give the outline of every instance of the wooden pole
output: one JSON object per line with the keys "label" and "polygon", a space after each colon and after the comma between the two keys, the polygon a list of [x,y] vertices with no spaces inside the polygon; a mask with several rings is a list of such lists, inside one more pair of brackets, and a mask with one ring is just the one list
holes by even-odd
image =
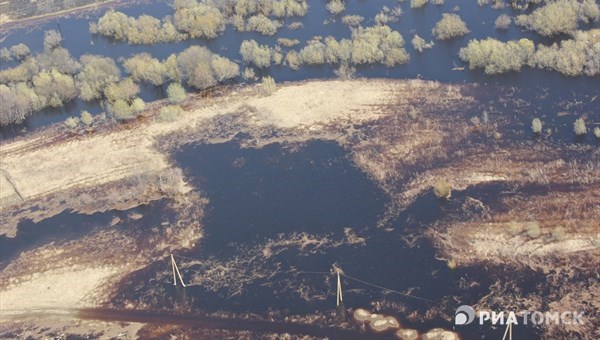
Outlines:
{"label": "wooden pole", "polygon": [[171,261],[173,276],[173,283],[176,287],[177,283],[176,278],[175,263],[173,255],[171,253],[170,258],[171,256]]}
{"label": "wooden pole", "polygon": [[509,323],[507,326],[507,327],[503,336],[502,340],[506,340],[508,334],[508,340],[512,340],[512,323]]}
{"label": "wooden pole", "polygon": [[340,273],[338,270],[337,275],[337,285],[336,302],[336,306],[339,306],[340,302],[344,301],[343,300],[342,289],[341,282]]}
{"label": "wooden pole", "polygon": [[175,271],[180,281],[183,287],[186,287],[186,285],[183,280],[177,265],[172,254],[171,253],[171,257],[173,268],[175,269],[173,270],[174,282],[175,286],[176,284]]}

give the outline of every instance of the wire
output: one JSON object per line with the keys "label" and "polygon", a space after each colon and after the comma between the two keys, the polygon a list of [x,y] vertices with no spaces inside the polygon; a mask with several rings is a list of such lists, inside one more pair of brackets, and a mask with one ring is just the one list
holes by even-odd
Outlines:
{"label": "wire", "polygon": [[351,280],[380,289],[386,291],[392,292],[408,297],[424,301],[434,303],[438,303],[434,301],[429,299],[416,296],[401,292],[397,290],[388,288],[372,283],[356,278],[349,276],[345,274],[339,274],[342,276]]}

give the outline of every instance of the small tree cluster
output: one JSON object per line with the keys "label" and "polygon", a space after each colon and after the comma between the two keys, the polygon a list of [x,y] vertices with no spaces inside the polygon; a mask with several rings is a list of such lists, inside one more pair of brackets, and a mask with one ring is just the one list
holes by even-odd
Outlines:
{"label": "small tree cluster", "polygon": [[581,1],[573,0],[556,0],[558,1],[547,2],[544,6],[537,9],[528,15],[521,15],[517,16],[515,23],[528,29],[545,36],[554,36],[559,34],[572,33],[577,30],[578,22],[582,21],[586,23],[600,21],[600,8],[595,0],[585,0]]}
{"label": "small tree cluster", "polygon": [[99,99],[103,97],[104,91],[108,86],[119,81],[120,77],[120,71],[113,59],[106,57],[94,55],[84,55],[80,58],[81,66],[81,70],[76,77],[80,91],[80,96],[82,99],[87,101]]}
{"label": "small tree cluster", "polygon": [[445,40],[464,35],[468,33],[469,31],[465,22],[461,19],[459,15],[455,14],[444,13],[441,20],[437,22],[432,31],[433,35],[440,40]]}
{"label": "small tree cluster", "polygon": [[191,86],[200,89],[204,89],[215,85],[220,82],[237,77],[239,74],[239,66],[231,60],[213,53],[205,47],[197,46],[192,46],[180,53],[177,57],[177,64],[180,75]]}
{"label": "small tree cluster", "polygon": [[533,63],[539,68],[554,70],[566,75],[573,76],[584,75],[595,76],[600,74],[600,43],[600,29],[594,29],[587,31],[578,31],[574,34],[574,38],[561,41],[550,46],[539,44],[534,57]]}
{"label": "small tree cluster", "polygon": [[259,34],[267,35],[271,36],[275,34],[281,25],[280,21],[273,20],[262,14],[258,14],[249,18],[245,27],[247,31],[256,32],[261,33]]}
{"label": "small tree cluster", "polygon": [[342,18],[342,23],[343,23],[348,26],[353,27],[355,27],[360,26],[364,19],[365,18],[359,15],[347,15],[343,17]]}
{"label": "small tree cluster", "polygon": [[335,15],[339,14],[345,10],[345,2],[342,0],[329,0],[326,6],[327,10],[332,14]]}
{"label": "small tree cluster", "polygon": [[225,29],[227,20],[224,14],[214,5],[209,2],[203,2],[199,3],[195,0],[187,0],[183,1],[175,1],[175,13],[173,17],[173,21],[176,28],[180,31],[186,33],[192,38],[200,38],[213,39],[220,35]]}
{"label": "small tree cluster", "polygon": [[471,40],[466,47],[460,49],[459,55],[462,60],[468,62],[471,69],[483,68],[486,74],[495,74],[513,71],[519,71],[523,65],[530,63],[535,51],[535,44],[530,40],[526,39],[522,39],[518,41],[511,41],[504,43],[492,38],[488,38],[483,40]]}
{"label": "small tree cluster", "polygon": [[90,31],[95,34],[98,34],[118,40],[127,42],[130,44],[153,44],[167,42],[178,41],[186,38],[186,35],[179,32],[171,21],[163,21],[148,15],[141,15],[138,19],[130,17],[123,13],[112,10],[105,13],[97,22],[90,25]]}
{"label": "small tree cluster", "polygon": [[253,65],[259,68],[266,68],[271,65],[273,52],[269,46],[265,45],[260,45],[254,40],[244,40],[240,47],[240,53],[245,63]]}
{"label": "small tree cluster", "polygon": [[413,8],[421,8],[425,6],[427,4],[428,0],[411,0],[410,3],[410,7]]}
{"label": "small tree cluster", "polygon": [[495,28],[497,29],[504,30],[508,29],[512,21],[510,16],[509,16],[505,14],[500,14],[495,21]]}
{"label": "small tree cluster", "polygon": [[416,34],[415,34],[411,42],[412,42],[413,48],[420,53],[424,52],[423,51],[423,50],[432,48],[434,46],[434,42],[432,41],[428,43],[422,38]]}

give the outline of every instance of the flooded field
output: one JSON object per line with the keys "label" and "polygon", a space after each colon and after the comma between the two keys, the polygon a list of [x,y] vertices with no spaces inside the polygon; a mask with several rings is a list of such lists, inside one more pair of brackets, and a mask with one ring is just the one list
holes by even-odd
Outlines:
{"label": "flooded field", "polygon": [[[343,14],[334,16],[322,1],[308,1],[308,15],[282,18],[274,36],[236,30],[232,18],[215,39],[196,38],[141,46],[90,33],[90,27],[112,7],[134,18],[147,13],[159,19],[174,13],[171,1],[104,2],[97,7],[2,24],[1,48],[25,43],[33,54],[47,50],[43,32],[57,29],[62,35],[62,45],[76,60],[88,53],[113,58],[122,76],[127,73],[123,60],[143,51],[160,60],[198,44],[243,67],[240,46],[248,38],[273,47],[278,38],[299,39],[298,51],[315,35],[351,40],[353,32],[341,19],[346,14],[362,15],[364,26],[380,26],[384,14],[394,17],[385,23],[403,35],[411,61],[390,67],[377,63],[355,64],[351,77],[340,76],[340,64],[303,65],[297,70],[284,63],[262,68],[249,66],[259,78],[273,77],[278,85],[268,94],[267,83],[244,78],[243,68],[235,76],[207,89],[197,89],[180,79],[187,93],[175,103],[167,93],[169,81],[156,85],[135,80],[145,106],[135,118],[112,119],[110,100],[73,98],[60,107],[34,111],[21,122],[0,127],[0,301],[1,317],[0,337],[185,338],[476,339],[501,339],[506,325],[455,324],[455,311],[462,304],[480,311],[583,311],[584,325],[518,324],[511,327],[514,339],[595,338],[599,327],[600,199],[600,140],[592,132],[600,127],[598,75],[571,77],[534,67],[492,76],[469,68],[457,55],[470,40],[491,37],[504,41],[523,38],[546,45],[568,39],[568,35],[546,37],[513,23],[505,30],[494,29],[494,22],[501,12],[512,17],[535,10],[460,1],[411,8],[413,2],[347,0]],[[459,13],[470,29],[468,34],[448,40],[435,40],[430,30],[445,13]],[[89,110],[93,123],[68,128],[65,119]],[[409,44],[415,33],[436,45],[420,53]],[[18,67],[24,60],[6,60],[0,66],[0,73]],[[581,30],[598,28],[598,20],[578,23]],[[162,109],[177,106],[180,110],[167,116]],[[577,118],[584,122],[585,133],[578,133]],[[344,300],[338,301],[340,284]]]}

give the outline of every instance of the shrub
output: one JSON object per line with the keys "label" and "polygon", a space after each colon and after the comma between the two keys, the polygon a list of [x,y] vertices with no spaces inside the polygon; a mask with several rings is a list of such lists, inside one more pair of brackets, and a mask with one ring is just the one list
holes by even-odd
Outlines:
{"label": "shrub", "polygon": [[278,38],[277,41],[277,45],[283,46],[286,47],[292,47],[297,45],[301,43],[300,42],[298,39]]}
{"label": "shrub", "polygon": [[125,60],[123,63],[124,68],[136,82],[142,81],[147,82],[153,85],[158,86],[164,83],[167,77],[166,74],[167,73],[166,66],[157,59],[152,57],[147,53],[140,53],[142,54],[137,54]]}
{"label": "shrub", "polygon": [[532,121],[531,129],[533,133],[537,134],[541,133],[542,129],[542,123],[540,119],[538,118],[534,118]]}
{"label": "shrub", "polygon": [[299,54],[299,53],[294,50],[290,50],[287,54],[285,58],[285,63],[293,70],[297,70],[300,68],[301,62],[301,58]]}
{"label": "shrub", "polygon": [[416,34],[415,34],[411,42],[412,42],[413,48],[420,53],[422,53],[424,49],[429,49],[433,47],[434,46],[434,42],[432,41],[428,43],[422,38]]}
{"label": "shrub", "polygon": [[485,74],[495,74],[513,71],[519,71],[523,65],[530,63],[535,51],[535,47],[533,42],[527,39],[522,39],[518,41],[511,41],[504,43],[492,38],[487,38],[484,40],[471,40],[466,47],[460,49],[459,55],[462,60],[468,62],[470,69],[484,68]]}
{"label": "shrub", "polygon": [[167,90],[167,94],[168,100],[172,103],[179,103],[183,101],[187,96],[186,92],[182,85],[178,83],[173,83],[168,86]]}
{"label": "shrub", "polygon": [[596,138],[599,139],[600,139],[600,127],[595,127],[593,131]]}
{"label": "shrub", "polygon": [[421,8],[425,6],[427,4],[428,0],[411,0],[410,3],[410,7],[413,8]]}
{"label": "shrub", "polygon": [[271,50],[269,46],[263,45],[259,45],[256,41],[252,40],[244,40],[240,47],[240,53],[245,63],[254,65],[259,68],[268,68],[271,64],[272,54]]}
{"label": "shrub", "polygon": [[351,60],[352,54],[352,42],[347,39],[343,39],[339,41],[335,40],[334,38],[329,36],[325,38],[325,61],[331,64],[347,63]]}
{"label": "shrub", "polygon": [[91,55],[82,55],[81,60],[82,68],[80,72],[77,76],[78,86],[80,90],[80,97],[84,100],[88,101],[101,98],[105,88],[106,88],[111,84],[119,81],[120,75],[120,71],[113,59],[106,57]]}
{"label": "shrub", "polygon": [[133,107],[124,100],[119,99],[114,102],[109,104],[107,107],[109,112],[113,117],[115,119],[119,121],[124,120],[135,118],[135,111]]}
{"label": "shrub", "polygon": [[300,56],[303,63],[310,65],[320,65],[325,63],[325,59],[326,45],[322,42],[316,39],[312,39],[312,40],[308,42],[306,46],[300,50]]}
{"label": "shrub", "polygon": [[63,74],[54,69],[51,71],[44,71],[35,76],[32,81],[33,85],[33,89],[35,92],[43,102],[43,106],[61,107],[66,102],[67,102],[77,97],[78,92],[74,80],[72,76]]}
{"label": "shrub", "polygon": [[66,119],[65,122],[64,122],[67,127],[71,129],[74,129],[78,127],[80,121],[78,117],[71,116]]}
{"label": "shrub", "polygon": [[183,111],[183,109],[178,105],[170,105],[166,106],[162,106],[159,112],[159,117],[161,121],[172,121],[176,119]]}
{"label": "shrub", "polygon": [[108,101],[113,102],[121,99],[127,102],[131,101],[140,91],[139,86],[130,78],[126,78],[118,82],[109,84],[104,90],[104,94]]}
{"label": "shrub", "polygon": [[374,63],[380,62],[389,67],[405,63],[409,60],[409,56],[404,47],[404,41],[402,35],[398,32],[393,30],[388,26],[378,25],[372,27],[364,28],[360,27],[353,30],[352,37],[352,61],[357,64]]}
{"label": "shrub", "polygon": [[334,71],[335,75],[339,78],[343,80],[349,80],[355,78],[356,68],[352,67],[348,62],[342,62],[339,67],[339,68]]}
{"label": "shrub", "polygon": [[579,119],[576,119],[573,125],[573,130],[576,135],[579,136],[585,135],[587,132],[587,128],[585,122],[582,118],[577,118]]}
{"label": "shrub", "polygon": [[93,116],[86,110],[85,110],[81,112],[80,117],[80,121],[88,127],[92,125],[94,121]]}
{"label": "shrub", "polygon": [[495,28],[504,30],[508,29],[511,23],[511,17],[505,14],[500,14],[495,21]]}
{"label": "shrub", "polygon": [[555,241],[562,241],[565,239],[566,235],[564,228],[563,229],[560,225],[559,227],[556,227],[552,232],[552,239]]}
{"label": "shrub", "polygon": [[574,35],[574,39],[563,40],[550,46],[540,44],[533,58],[532,63],[539,68],[543,68],[557,71],[568,76],[574,76],[583,75],[594,76],[600,74],[600,45],[598,42],[600,38],[600,29],[593,29],[588,31],[577,31]]}
{"label": "shrub", "polygon": [[45,51],[50,51],[60,46],[62,41],[62,37],[60,33],[58,31],[54,30],[50,30],[45,32],[43,45]]}
{"label": "shrub", "polygon": [[12,54],[15,59],[19,60],[23,59],[31,53],[29,48],[25,45],[25,44],[21,43],[20,44],[12,46],[10,49],[11,54]]}
{"label": "shrub", "polygon": [[464,35],[469,32],[465,22],[461,19],[459,15],[455,14],[444,13],[441,20],[437,22],[432,31],[435,37],[440,40],[445,40]]}
{"label": "shrub", "polygon": [[345,4],[343,0],[329,0],[328,4],[326,6],[327,9],[331,14],[336,15],[344,11],[345,9]]}
{"label": "shrub", "polygon": [[447,199],[451,197],[451,185],[446,181],[438,181],[433,187],[433,191],[436,197],[440,198],[441,199]]}
{"label": "shrub", "polygon": [[271,95],[275,92],[277,88],[275,80],[271,77],[267,76],[262,78],[262,92],[267,95]]}
{"label": "shrub", "polygon": [[541,235],[541,231],[539,223],[536,221],[532,222],[527,222],[525,230],[526,230],[526,234],[529,238],[534,239],[539,238]]}
{"label": "shrub", "polygon": [[239,74],[239,66],[228,59],[212,53],[212,52],[205,47],[196,46],[192,46],[180,53],[177,57],[177,63],[179,72],[182,78],[186,80],[190,86],[200,89],[204,89],[216,85],[218,82],[233,78]]}
{"label": "shrub", "polygon": [[257,79],[256,73],[255,72],[253,68],[247,67],[244,71],[242,77],[248,81],[253,81]]}
{"label": "shrub", "polygon": [[262,14],[258,14],[249,18],[246,27],[247,31],[257,32],[261,34],[270,36],[275,34],[281,25],[278,21],[272,20]]}
{"label": "shrub", "polygon": [[364,19],[365,18],[359,15],[347,15],[343,17],[342,18],[342,23],[343,23],[348,26],[353,27],[360,26]]}
{"label": "shrub", "polygon": [[146,103],[139,97],[132,100],[131,106],[132,110],[136,113],[138,113],[146,109]]}
{"label": "shrub", "polygon": [[533,30],[542,35],[547,36],[554,36],[559,34],[570,33],[575,31],[580,20],[586,22],[599,20],[600,14],[600,10],[597,4],[592,0],[585,0],[581,3],[575,0],[558,0],[553,2],[547,2],[544,6],[537,9],[528,15],[520,15],[515,19],[516,24],[523,26],[530,30]]}
{"label": "shrub", "polygon": [[13,60],[13,56],[9,49],[5,47],[4,47],[0,49],[0,60],[8,62]]}
{"label": "shrub", "polygon": [[167,20],[162,22],[158,19],[148,15],[142,15],[138,18],[129,17],[123,13],[112,10],[107,12],[95,23],[90,25],[90,31],[95,34],[100,34],[121,41],[126,41],[130,44],[152,44],[176,41],[186,38],[186,35],[178,32],[173,23]]}
{"label": "shrub", "polygon": [[286,27],[291,30],[297,30],[303,28],[303,23],[299,22],[292,22]]}
{"label": "shrub", "polygon": [[213,39],[220,35],[225,30],[226,20],[224,16],[218,8],[207,3],[201,3],[193,6],[176,8],[174,16],[174,24],[177,29],[182,32],[188,33],[191,38],[202,38]]}

